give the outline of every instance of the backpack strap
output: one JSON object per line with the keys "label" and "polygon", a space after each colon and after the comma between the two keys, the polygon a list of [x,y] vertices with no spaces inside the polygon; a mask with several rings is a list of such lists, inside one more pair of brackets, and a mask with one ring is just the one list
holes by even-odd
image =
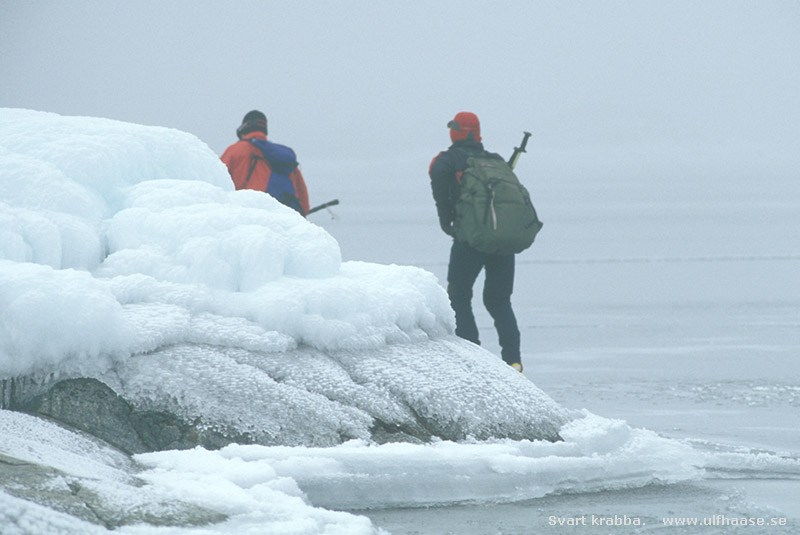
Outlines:
{"label": "backpack strap", "polygon": [[244,182],[244,188],[248,185],[257,164],[261,160],[265,161],[269,165],[265,158],[258,156],[254,154],[251,154],[251,162],[250,167],[248,173]]}
{"label": "backpack strap", "polygon": [[[260,156],[255,153],[251,153],[251,164],[247,175],[244,184],[247,185],[259,161],[263,161],[271,171],[275,171],[289,175],[298,165],[293,152],[287,147],[251,138],[241,140],[248,142],[257,149]],[[273,148],[273,153],[279,160],[276,169],[267,157],[266,151],[268,151]]]}

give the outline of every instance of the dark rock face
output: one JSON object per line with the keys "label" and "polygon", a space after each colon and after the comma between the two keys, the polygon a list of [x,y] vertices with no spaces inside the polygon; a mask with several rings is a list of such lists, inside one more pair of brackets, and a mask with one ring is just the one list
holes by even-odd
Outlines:
{"label": "dark rock face", "polygon": [[94,379],[69,379],[57,383],[49,390],[35,397],[20,408],[23,412],[48,417],[98,437],[129,453],[138,453],[146,451],[145,443],[138,435],[131,421],[132,407],[103,383]]}
{"label": "dark rock face", "polygon": [[34,397],[16,409],[35,415],[47,417],[95,436],[128,453],[137,453],[173,449],[188,449],[199,445],[212,449],[219,448],[233,441],[250,443],[245,436],[225,436],[217,431],[201,430],[169,413],[149,411],[137,411],[129,403],[101,381],[91,378],[61,380],[47,391]]}

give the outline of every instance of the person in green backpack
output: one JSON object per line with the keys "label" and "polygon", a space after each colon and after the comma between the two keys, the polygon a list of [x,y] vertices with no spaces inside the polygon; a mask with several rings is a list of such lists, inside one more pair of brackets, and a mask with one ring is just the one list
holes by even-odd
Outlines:
{"label": "person in green backpack", "polygon": [[[496,245],[505,241],[502,237],[495,239],[490,236],[503,230],[505,207],[498,201],[511,195],[503,190],[511,178],[506,178],[511,169],[500,155],[485,151],[481,140],[479,119],[474,113],[460,112],[448,124],[452,145],[433,159],[429,169],[432,192],[442,230],[453,238],[448,268],[448,293],[456,318],[456,335],[480,345],[479,335],[472,308],[473,286],[481,270],[486,271],[482,302],[493,319],[497,332],[503,360],[518,371],[522,371],[520,352],[520,334],[511,302],[514,281],[515,253],[531,244],[534,238],[523,238],[528,244]],[[535,223],[526,221],[523,225],[534,226],[533,236],[541,225],[537,219]],[[511,219],[516,222],[523,216],[512,214]],[[508,231],[516,236],[520,232]]]}

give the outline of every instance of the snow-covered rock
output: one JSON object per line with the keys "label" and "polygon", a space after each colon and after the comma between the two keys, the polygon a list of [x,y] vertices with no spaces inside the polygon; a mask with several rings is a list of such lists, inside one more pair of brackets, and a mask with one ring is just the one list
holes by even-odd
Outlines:
{"label": "snow-covered rock", "polygon": [[[416,267],[342,261],[338,245],[327,232],[260,192],[234,190],[226,168],[206,145],[188,133],[94,118],[68,117],[26,110],[1,109],[0,117],[0,374],[6,405],[27,404],[61,379],[85,377],[101,380],[136,411],[169,414],[200,432],[197,444],[212,445],[202,435],[263,444],[330,446],[352,439],[384,441],[505,437],[556,440],[565,412],[531,382],[505,366],[499,358],[453,335],[453,316],[446,293],[432,274]],[[74,410],[80,418],[92,413],[84,408]]]}

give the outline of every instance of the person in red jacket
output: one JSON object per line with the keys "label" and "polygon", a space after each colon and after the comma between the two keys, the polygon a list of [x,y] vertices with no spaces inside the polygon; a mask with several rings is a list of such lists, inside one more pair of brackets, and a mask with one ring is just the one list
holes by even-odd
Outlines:
{"label": "person in red jacket", "polygon": [[483,147],[478,116],[470,112],[460,112],[448,124],[452,145],[433,159],[429,168],[432,192],[442,230],[453,238],[447,275],[447,290],[456,319],[456,335],[480,345],[479,333],[472,307],[473,287],[481,271],[485,274],[483,293],[483,302],[494,321],[503,360],[516,370],[522,372],[519,328],[511,303],[514,282],[515,256],[482,253],[463,241],[457,240],[454,225],[461,184],[461,175],[467,167],[469,157],[480,156],[503,160],[500,155],[487,152]]}
{"label": "person in red jacket", "polygon": [[263,111],[253,110],[245,115],[241,124],[236,131],[239,141],[229,146],[220,157],[226,165],[237,190],[250,189],[268,193],[284,204],[296,210],[305,216],[310,209],[307,188],[302,174],[299,168],[294,151],[290,147],[267,141],[267,119]]}

